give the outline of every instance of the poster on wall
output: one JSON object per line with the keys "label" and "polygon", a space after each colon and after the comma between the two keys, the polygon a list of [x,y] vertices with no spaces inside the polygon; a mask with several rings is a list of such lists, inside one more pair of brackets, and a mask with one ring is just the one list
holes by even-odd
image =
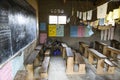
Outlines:
{"label": "poster on wall", "polygon": [[48,35],[51,37],[55,37],[56,35],[56,25],[49,25],[48,30]]}
{"label": "poster on wall", "polygon": [[78,32],[78,26],[71,26],[70,29],[70,37],[78,37],[78,34],[77,36]]}
{"label": "poster on wall", "polygon": [[42,22],[40,24],[40,29],[41,31],[45,31],[46,29],[46,23]]}
{"label": "poster on wall", "polygon": [[48,33],[49,37],[63,37],[64,35],[64,25],[49,25],[48,28],[49,26],[48,31],[49,35]]}
{"label": "poster on wall", "polygon": [[46,41],[47,37],[47,33],[40,33],[40,44],[44,44]]}
{"label": "poster on wall", "polygon": [[70,37],[89,37],[95,33],[93,32],[91,27],[88,25],[86,26],[71,26],[70,29]]}
{"label": "poster on wall", "polygon": [[64,35],[64,25],[57,25],[56,28],[56,33],[57,31],[56,36],[59,37],[63,37]]}

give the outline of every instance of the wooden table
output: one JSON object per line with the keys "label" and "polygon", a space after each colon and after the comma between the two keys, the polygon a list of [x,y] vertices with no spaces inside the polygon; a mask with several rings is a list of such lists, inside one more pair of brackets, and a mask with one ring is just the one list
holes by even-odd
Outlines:
{"label": "wooden table", "polygon": [[74,56],[72,51],[71,48],[67,47],[66,50],[67,61],[66,62],[67,66],[66,64],[66,74],[73,74],[73,68],[74,60]]}
{"label": "wooden table", "polygon": [[65,60],[66,51],[67,46],[68,48],[67,44],[63,43],[61,43],[62,47],[62,56]]}
{"label": "wooden table", "polygon": [[94,56],[97,60],[96,67],[97,65],[96,72],[98,74],[103,74],[104,73],[103,68],[104,63],[104,59],[108,58],[107,57],[94,49],[89,49],[89,55],[88,60],[90,64],[93,64],[94,60]]}

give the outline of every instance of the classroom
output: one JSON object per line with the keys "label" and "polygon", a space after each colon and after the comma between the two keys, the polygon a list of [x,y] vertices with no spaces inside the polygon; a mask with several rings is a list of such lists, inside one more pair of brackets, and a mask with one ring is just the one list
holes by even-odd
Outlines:
{"label": "classroom", "polygon": [[0,80],[120,80],[120,0],[0,0]]}

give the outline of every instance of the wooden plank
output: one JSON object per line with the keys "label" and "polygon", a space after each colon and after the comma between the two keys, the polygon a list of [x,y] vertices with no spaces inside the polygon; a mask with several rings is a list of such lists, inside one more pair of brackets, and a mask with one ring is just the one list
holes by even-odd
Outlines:
{"label": "wooden plank", "polygon": [[41,50],[43,46],[44,45],[39,45],[34,49],[37,50]]}
{"label": "wooden plank", "polygon": [[48,70],[49,63],[50,57],[45,57],[43,62],[42,65],[40,72],[42,73],[46,73]]}
{"label": "wooden plank", "polygon": [[67,57],[73,57],[74,56],[72,51],[71,48],[67,47],[69,48],[66,48],[66,51]]}
{"label": "wooden plank", "polygon": [[85,64],[85,62],[80,54],[81,53],[75,53],[75,56],[77,59],[78,64]]}
{"label": "wooden plank", "polygon": [[34,61],[36,57],[39,53],[40,52],[35,50],[33,51],[32,52],[28,57],[26,61],[25,60],[24,64],[33,64]]}
{"label": "wooden plank", "polygon": [[50,49],[47,49],[44,54],[46,55],[44,56],[50,56]]}
{"label": "wooden plank", "polygon": [[105,59],[107,57],[94,49],[89,49],[89,50],[92,54],[98,58],[103,59]]}
{"label": "wooden plank", "polygon": [[26,80],[27,75],[27,71],[25,70],[19,70],[15,76],[14,80]]}
{"label": "wooden plank", "polygon": [[108,50],[113,52],[114,53],[120,54],[120,50],[110,46],[108,46],[107,49]]}
{"label": "wooden plank", "polygon": [[108,64],[108,65],[113,67],[114,66],[115,66],[110,60],[106,59],[103,61]]}
{"label": "wooden plank", "polygon": [[62,47],[68,47],[66,43],[61,43]]}

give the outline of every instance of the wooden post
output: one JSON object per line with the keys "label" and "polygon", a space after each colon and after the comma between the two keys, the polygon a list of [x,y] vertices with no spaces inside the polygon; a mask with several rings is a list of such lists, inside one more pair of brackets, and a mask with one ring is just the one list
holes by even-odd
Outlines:
{"label": "wooden post", "polygon": [[27,66],[26,64],[26,69],[28,73],[27,78],[27,80],[33,80],[34,79],[33,72],[33,64],[28,64]]}
{"label": "wooden post", "polygon": [[93,62],[93,56],[90,51],[89,54],[88,60],[91,65]]}
{"label": "wooden post", "polygon": [[97,65],[97,74],[103,74],[104,73],[103,68],[102,64],[103,65],[104,64],[104,60],[103,59],[99,59]]}
{"label": "wooden post", "polygon": [[63,50],[62,53],[63,51],[62,57],[63,55],[63,59],[65,59],[66,50],[64,46],[62,50]]}
{"label": "wooden post", "polygon": [[67,58],[67,62],[66,73],[69,74],[73,74],[73,57],[69,57]]}
{"label": "wooden post", "polygon": [[79,73],[82,74],[86,74],[85,65],[86,64],[79,64]]}

